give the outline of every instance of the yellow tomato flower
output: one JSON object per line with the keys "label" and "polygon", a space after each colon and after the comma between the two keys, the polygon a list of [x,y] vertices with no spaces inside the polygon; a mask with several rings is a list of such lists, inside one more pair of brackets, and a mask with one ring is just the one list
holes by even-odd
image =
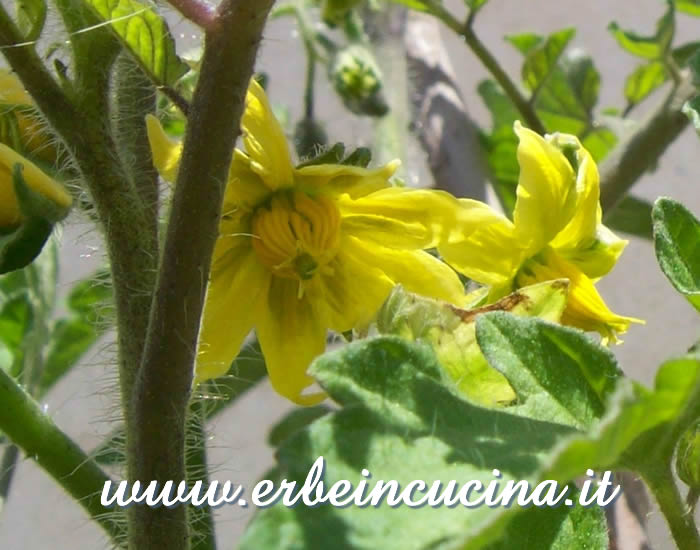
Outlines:
{"label": "yellow tomato flower", "polygon": [[13,176],[14,166],[18,164],[22,166],[22,175],[25,182],[30,189],[53,202],[61,210],[67,210],[71,206],[72,198],[60,183],[55,181],[34,164],[5,145],[0,143],[0,232],[13,231],[24,219],[15,191]]}
{"label": "yellow tomato flower", "polygon": [[0,117],[1,121],[0,140],[22,152],[52,163],[56,161],[56,148],[52,145],[50,137],[40,120],[34,106],[34,101],[24,88],[21,82],[12,72],[7,69],[0,68]]}
{"label": "yellow tomato flower", "polygon": [[517,151],[520,174],[513,222],[493,211],[489,220],[475,230],[469,219],[474,208],[474,201],[462,199],[456,228],[438,248],[444,259],[457,270],[474,280],[491,287],[490,299],[496,299],[516,288],[553,279],[568,278],[570,282],[569,298],[562,322],[589,331],[597,331],[607,340],[617,341],[616,334],[625,332],[631,322],[643,322],[635,319],[618,315],[608,309],[593,283],[612,269],[627,242],[618,238],[601,223],[602,213],[599,201],[599,176],[595,161],[574,135],[554,134],[544,138],[516,122],[514,128],[520,142]]}
{"label": "yellow tomato flower", "polygon": [[[376,169],[329,164],[294,167],[283,131],[274,117],[263,89],[253,80],[249,88],[241,124],[244,152],[236,148],[230,169],[199,339],[196,378],[199,382],[226,373],[250,330],[254,327],[265,359],[271,383],[280,394],[300,404],[309,405],[323,399],[323,394],[301,394],[314,381],[306,372],[309,363],[325,349],[328,328],[341,333],[369,322],[397,282],[417,293],[458,303],[464,298],[463,287],[453,269],[423,250],[435,246],[442,237],[442,224],[437,221],[456,212],[456,199],[443,192],[392,187],[389,180],[398,166],[398,161]],[[175,181],[182,145],[169,139],[153,116],[146,121],[155,164],[164,179]]]}

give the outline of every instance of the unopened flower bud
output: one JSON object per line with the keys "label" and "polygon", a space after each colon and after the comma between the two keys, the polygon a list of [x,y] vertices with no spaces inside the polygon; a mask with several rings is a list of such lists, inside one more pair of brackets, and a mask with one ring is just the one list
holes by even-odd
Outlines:
{"label": "unopened flower bud", "polygon": [[363,46],[354,44],[338,51],[329,65],[329,77],[336,91],[340,96],[347,108],[354,113],[372,116],[382,116],[388,112],[388,106],[384,98],[383,91],[382,74],[371,52]]}

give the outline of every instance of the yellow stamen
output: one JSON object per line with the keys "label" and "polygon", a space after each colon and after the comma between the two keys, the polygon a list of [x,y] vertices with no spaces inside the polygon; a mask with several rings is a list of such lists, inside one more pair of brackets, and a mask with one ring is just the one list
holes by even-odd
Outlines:
{"label": "yellow stamen", "polygon": [[328,269],[326,265],[336,254],[339,241],[340,214],[334,203],[325,197],[313,198],[301,192],[280,192],[274,196],[268,204],[258,208],[253,217],[252,225],[254,237],[252,243],[260,261],[277,276],[300,280],[299,298],[304,295],[303,283],[312,279],[320,269],[324,272]]}

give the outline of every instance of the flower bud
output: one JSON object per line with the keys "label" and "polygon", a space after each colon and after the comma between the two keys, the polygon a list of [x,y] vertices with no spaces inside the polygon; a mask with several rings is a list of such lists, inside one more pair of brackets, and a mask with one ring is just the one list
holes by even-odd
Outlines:
{"label": "flower bud", "polygon": [[371,52],[363,46],[354,44],[338,51],[332,59],[329,65],[329,77],[336,91],[340,96],[347,108],[354,113],[372,116],[382,116],[389,111],[382,90],[383,86],[381,72]]}
{"label": "flower bud", "polygon": [[5,144],[16,150],[53,164],[56,162],[57,152],[52,142],[51,136],[40,119],[31,97],[25,90],[20,80],[12,73],[6,69],[0,69],[0,142]]}

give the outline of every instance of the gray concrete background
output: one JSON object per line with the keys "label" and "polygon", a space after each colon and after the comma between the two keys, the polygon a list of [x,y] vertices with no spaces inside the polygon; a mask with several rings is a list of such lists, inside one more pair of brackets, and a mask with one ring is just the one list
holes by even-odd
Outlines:
{"label": "gray concrete background", "polygon": [[[602,76],[600,107],[623,106],[622,85],[637,61],[619,50],[605,28],[611,19],[639,31],[653,32],[655,20],[665,8],[661,0],[555,0],[491,0],[477,20],[477,32],[512,76],[518,74],[521,58],[501,37],[506,34],[530,31],[545,33],[573,25],[579,30],[572,44],[591,53]],[[630,236],[630,244],[612,274],[601,281],[600,290],[613,311],[646,319],[647,325],[631,327],[624,344],[613,349],[628,375],[649,385],[660,362],[668,356],[683,352],[700,334],[700,321],[689,305],[673,291],[657,267],[650,243]],[[102,535],[49,478],[28,459],[19,465],[10,501],[0,517],[0,549],[66,550],[109,547]],[[210,426],[210,455],[214,478],[229,479],[249,487],[273,464],[272,451],[264,444],[267,427],[291,408],[264,383],[241,400]],[[108,337],[47,397],[45,408],[57,424],[87,449],[93,448],[110,429],[119,414],[115,404],[116,378],[112,343]],[[642,177],[634,193],[651,200],[660,195],[672,196],[700,213],[700,179],[697,166],[700,140],[688,129],[660,161],[657,170]],[[268,26],[258,66],[272,77],[271,97],[275,103],[290,103],[292,114],[300,113],[304,61],[302,49],[291,26],[276,21]],[[94,229],[74,216],[68,222],[62,241],[61,288],[65,291],[76,280],[90,273],[102,260],[105,252]],[[489,118],[476,92],[476,84],[488,75],[471,53],[452,36],[445,35],[453,64],[470,114],[480,124],[489,124]],[[318,116],[325,120],[330,138],[352,144],[366,144],[371,140],[368,124],[350,118],[319,78]],[[221,549],[233,548],[252,511],[229,507],[218,510],[217,527]],[[700,39],[700,20],[678,15],[678,43]],[[650,516],[653,548],[672,548],[662,518],[655,512]],[[181,46],[199,37],[185,25],[176,27]],[[423,173],[421,157],[408,159],[409,170]],[[464,8],[462,0],[453,0],[445,3],[457,13]]]}

